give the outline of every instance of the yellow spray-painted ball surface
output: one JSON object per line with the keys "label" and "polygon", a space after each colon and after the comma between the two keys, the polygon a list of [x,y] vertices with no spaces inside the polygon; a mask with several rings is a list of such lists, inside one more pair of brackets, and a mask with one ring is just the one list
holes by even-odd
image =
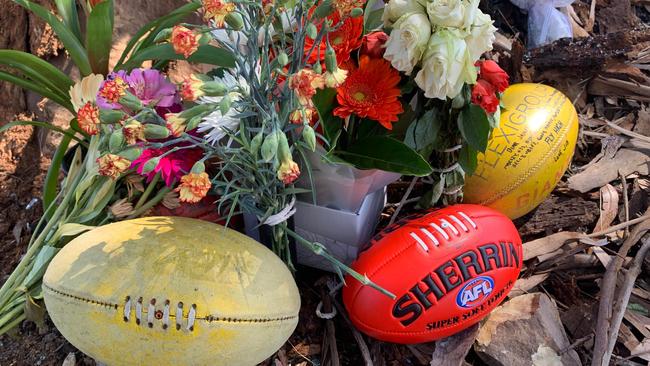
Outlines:
{"label": "yellow spray-painted ball surface", "polygon": [[477,168],[473,175],[468,177],[464,190],[464,201],[488,206],[498,210],[513,219],[523,216],[539,205],[553,190],[570,164],[575,148],[579,126],[577,113],[570,100],[556,89],[540,84],[524,84],[511,85],[503,94],[502,102],[505,107],[500,118],[500,126],[492,131],[486,152],[479,154]]}
{"label": "yellow spray-painted ball surface", "polygon": [[55,325],[72,344],[88,355],[110,366],[119,365],[254,365],[270,356],[285,343],[297,325],[300,300],[296,284],[285,264],[267,248],[242,234],[215,224],[192,219],[173,217],[149,217],[101,226],[78,237],[63,248],[52,261],[44,276],[43,289],[46,306]]}

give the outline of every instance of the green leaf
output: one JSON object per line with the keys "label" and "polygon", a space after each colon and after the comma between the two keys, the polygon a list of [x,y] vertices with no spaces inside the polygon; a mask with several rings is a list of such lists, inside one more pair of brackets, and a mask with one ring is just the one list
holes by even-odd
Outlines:
{"label": "green leaf", "polygon": [[[71,140],[71,135],[64,135],[53,157],[47,173],[43,188],[43,206],[45,210],[53,204],[57,194],[58,182],[59,175],[64,157]],[[53,215],[54,209],[49,211],[48,219]]]}
{"label": "green leaf", "polygon": [[[156,19],[148,23],[139,29],[137,33],[130,40],[117,63],[115,69],[121,69],[123,64],[130,53],[135,53],[140,49],[149,47],[154,41],[157,35],[164,29],[176,24],[185,17],[201,8],[201,4],[194,2],[192,2],[177,9],[166,15]],[[147,37],[143,37],[148,33],[149,33]]]}
{"label": "green leaf", "polygon": [[414,121],[409,127],[404,141],[406,145],[419,152],[426,160],[434,150],[441,126],[437,109],[433,109],[427,111],[422,117]]}
{"label": "green leaf", "polygon": [[383,17],[384,8],[382,7],[381,9],[373,10],[369,12],[366,12],[364,16],[366,16],[364,23],[364,33],[366,34],[371,32],[380,28],[383,24],[382,15]]}
{"label": "green leaf", "polygon": [[72,59],[79,69],[82,76],[86,76],[90,74],[92,70],[85,50],[79,39],[75,36],[71,30],[53,14],[43,7],[28,0],[12,0],[26,9],[32,12],[44,20],[50,25],[57,36],[61,41]]}
{"label": "green leaf", "polygon": [[[121,67],[128,70],[138,67],[143,61],[153,60],[185,60],[184,56],[176,53],[171,44],[160,44],[142,50],[133,55],[127,63]],[[230,68],[235,66],[235,60],[234,55],[228,51],[211,45],[199,46],[199,49],[187,59],[191,63],[201,63]]]}
{"label": "green leaf", "polygon": [[376,29],[380,27],[383,23],[382,18],[384,7],[382,6],[381,8],[373,10],[376,6],[379,0],[368,0],[364,12],[364,34]]}
{"label": "green leaf", "polygon": [[109,58],[112,45],[112,36],[114,21],[113,0],[104,0],[93,7],[92,11],[89,16],[87,21],[86,42],[86,46],[89,60],[93,73],[105,75],[109,73]]}
{"label": "green leaf", "polygon": [[25,278],[22,283],[21,287],[28,288],[30,287],[38,281],[42,279],[43,274],[44,274],[48,264],[54,256],[59,250],[59,249],[49,245],[44,245],[40,250],[36,256],[33,264],[30,271]]}
{"label": "green leaf", "polygon": [[427,176],[433,171],[428,162],[423,159],[417,152],[398,140],[385,136],[373,136],[368,138],[358,141],[346,151],[336,150],[335,154],[339,157],[352,164],[359,169],[377,169],[409,175],[420,176]]}
{"label": "green leaf", "polygon": [[480,152],[485,152],[488,142],[489,134],[491,130],[487,115],[481,107],[473,104],[470,104],[462,110],[458,119],[458,126],[463,138],[471,147]]}
{"label": "green leaf", "polygon": [[74,84],[72,80],[58,69],[49,63],[31,54],[25,52],[12,50],[0,50],[0,64],[6,65],[19,71],[26,77],[54,92],[64,99],[69,99],[69,88]]}
{"label": "green leaf", "polygon": [[58,104],[67,109],[73,113],[75,113],[74,109],[71,104],[69,100],[64,100],[57,94],[42,86],[37,84],[30,80],[23,78],[4,72],[0,71],[0,80],[9,82],[20,87],[24,89],[30,90],[44,97],[48,98]]}
{"label": "green leaf", "polygon": [[336,105],[335,99],[337,94],[336,89],[330,88],[320,90],[313,96],[312,100],[319,114],[321,124],[324,132],[324,136],[329,144],[333,145],[336,136],[339,135],[344,123],[343,119],[333,115],[333,110]]}
{"label": "green leaf", "polygon": [[82,41],[81,31],[77,9],[76,0],[55,0],[58,12],[64,23],[71,31],[77,38],[78,40]]}
{"label": "green leaf", "polygon": [[0,127],[0,133],[1,133],[11,128],[18,126],[33,126],[46,128],[51,130],[62,134],[66,137],[73,139],[78,142],[86,144],[85,142],[76,136],[75,136],[73,131],[68,130],[64,130],[52,124],[47,122],[31,121],[13,121]]}
{"label": "green leaf", "polygon": [[458,161],[466,175],[472,175],[475,171],[477,167],[478,163],[478,152],[467,144],[463,144],[463,146],[459,153],[459,159]]}

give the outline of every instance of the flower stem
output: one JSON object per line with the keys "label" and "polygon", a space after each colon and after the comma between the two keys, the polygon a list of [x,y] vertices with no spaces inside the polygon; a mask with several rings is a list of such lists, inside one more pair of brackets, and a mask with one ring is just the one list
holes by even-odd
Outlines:
{"label": "flower stem", "polygon": [[130,219],[136,218],[138,217],[154,206],[162,200],[166,194],[170,192],[171,188],[165,186],[165,187],[160,190],[156,196],[136,210],[127,218]]}
{"label": "flower stem", "polygon": [[144,204],[156,185],[159,179],[160,179],[161,174],[159,171],[154,177],[150,183],[148,185],[145,191],[138,201],[135,207],[134,208],[136,211]]}
{"label": "flower stem", "polygon": [[377,290],[383,294],[393,299],[397,298],[394,294],[376,284],[365,275],[360,274],[344,264],[327,252],[322,244],[315,242],[311,242],[303,238],[298,234],[286,227],[287,234],[292,237],[298,242],[314,252],[316,254],[322,256],[331,262],[336,267],[344,271],[352,277],[364,285],[367,285]]}

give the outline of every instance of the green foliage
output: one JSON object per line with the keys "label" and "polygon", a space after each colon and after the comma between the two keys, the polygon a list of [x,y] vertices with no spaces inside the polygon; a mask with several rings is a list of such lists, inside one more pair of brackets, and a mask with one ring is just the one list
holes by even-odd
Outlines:
{"label": "green foliage", "polygon": [[387,131],[376,122],[368,120],[351,120],[348,125],[348,129],[344,129],[345,121],[333,114],[333,110],[336,105],[336,90],[329,88],[319,91],[313,98],[314,105],[318,111],[325,138],[330,142],[330,153],[325,157],[329,162],[348,164],[360,169],[379,169],[408,175],[423,176],[431,173],[431,167],[422,156],[416,152],[414,146],[400,141],[387,135]]}
{"label": "green foliage", "polygon": [[478,162],[477,151],[469,145],[470,144],[465,143],[460,151],[459,155],[459,159],[458,161],[464,172],[468,175],[472,175],[475,171],[477,167]]}
{"label": "green foliage", "polygon": [[137,53],[141,49],[148,48],[153,45],[154,41],[160,32],[165,29],[170,27],[197,10],[201,8],[201,4],[197,2],[191,2],[175,10],[164,16],[154,20],[141,27],[131,39],[128,43],[116,65],[115,69],[122,69],[124,63],[129,55]]}
{"label": "green foliage", "polygon": [[[149,60],[185,60],[184,56],[175,52],[171,44],[164,44],[156,45],[143,49],[132,55],[128,62],[119,67],[126,70],[131,70],[137,67],[143,62]],[[203,63],[223,67],[234,67],[235,64],[234,55],[230,52],[220,48],[209,45],[203,45],[193,54],[186,60],[196,63]]]}
{"label": "green foliage", "polygon": [[417,151],[424,157],[429,157],[438,143],[439,132],[442,126],[439,117],[438,109],[431,109],[424,113],[422,117],[413,121],[406,132],[405,142],[408,146]]}
{"label": "green foliage", "polygon": [[80,24],[77,9],[77,5],[76,0],[55,0],[59,16],[61,17],[63,22],[67,27],[75,36],[78,40],[82,41],[82,36]]}
{"label": "green foliage", "polygon": [[427,161],[413,149],[409,148],[406,144],[387,136],[373,136],[358,141],[346,150],[334,150],[336,155],[360,169],[379,169],[408,175],[419,176],[424,176],[431,174],[432,170]]}
{"label": "green foliage", "polygon": [[485,152],[488,142],[489,135],[491,130],[486,112],[480,107],[480,106],[470,103],[461,111],[458,120],[458,128],[465,141],[474,149],[480,152]]}
{"label": "green foliage", "polygon": [[43,7],[28,0],[12,0],[15,2],[44,20],[51,26],[54,32],[61,41],[72,59],[81,72],[82,76],[88,75],[93,72],[85,49],[81,42],[71,29],[69,28],[53,14]]}
{"label": "green foliage", "polygon": [[334,116],[333,111],[336,104],[335,100],[336,98],[336,89],[330,88],[326,88],[318,91],[312,100],[318,112],[321,126],[322,126],[324,135],[327,141],[331,143],[335,142],[335,137],[339,134],[345,122],[340,117]]}
{"label": "green foliage", "polygon": [[89,61],[93,72],[97,74],[108,75],[109,67],[109,58],[112,47],[112,37],[114,22],[114,11],[113,0],[104,0],[93,7],[87,21],[86,42],[86,47]]}

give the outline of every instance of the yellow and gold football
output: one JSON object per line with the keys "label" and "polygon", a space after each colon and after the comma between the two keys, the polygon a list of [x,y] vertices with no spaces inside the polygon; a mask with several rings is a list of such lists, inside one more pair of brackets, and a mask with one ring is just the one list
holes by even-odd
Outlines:
{"label": "yellow and gold football", "polygon": [[268,358],[284,344],[297,325],[300,302],[298,290],[292,275],[283,262],[267,248],[242,234],[215,224],[193,219],[173,217],[149,217],[101,226],[74,239],[55,256],[44,275],[43,290],[46,307],[55,325],[68,341],[88,355],[109,366],[122,365],[254,365]]}
{"label": "yellow and gold football", "polygon": [[541,84],[524,84],[511,85],[503,94],[502,102],[505,107],[500,118],[500,126],[492,131],[486,152],[479,154],[477,170],[467,178],[464,190],[464,202],[489,206],[500,211],[512,219],[520,217],[531,211],[541,203],[553,190],[570,164],[576,144],[579,126],[578,116],[572,102],[558,90]]}

